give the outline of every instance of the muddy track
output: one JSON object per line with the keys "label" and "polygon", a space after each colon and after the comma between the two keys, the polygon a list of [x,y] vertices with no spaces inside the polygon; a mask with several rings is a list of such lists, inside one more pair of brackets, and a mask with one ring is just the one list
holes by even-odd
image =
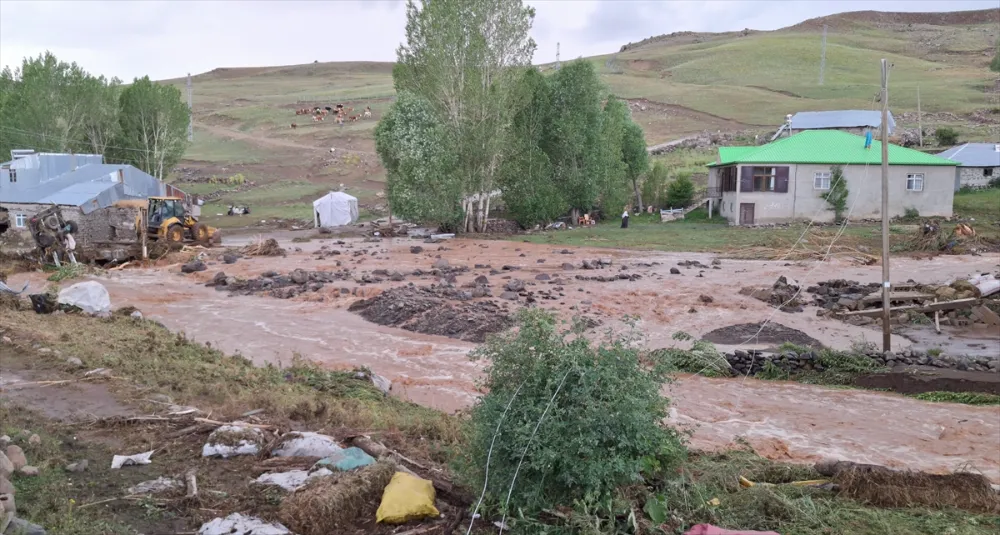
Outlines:
{"label": "muddy track", "polygon": [[[196,122],[195,126],[218,136],[246,141],[262,146],[297,149],[302,150],[322,152],[328,152],[329,148],[302,144],[291,141],[245,132],[238,130],[209,124],[202,122]],[[358,150],[333,146],[338,151],[350,154],[359,154],[373,156],[378,155],[374,152]]]}

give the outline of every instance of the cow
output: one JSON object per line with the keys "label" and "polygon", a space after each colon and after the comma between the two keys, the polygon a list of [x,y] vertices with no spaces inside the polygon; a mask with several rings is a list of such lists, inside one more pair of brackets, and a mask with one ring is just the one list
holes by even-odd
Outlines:
{"label": "cow", "polygon": [[358,120],[359,118],[359,116],[358,115],[354,115],[349,117],[349,121],[354,122]]}
{"label": "cow", "polygon": [[314,121],[319,122],[324,120],[324,116],[320,115],[314,115],[313,118]]}
{"label": "cow", "polygon": [[295,123],[291,123],[291,125],[290,125],[292,129],[296,129],[297,128],[297,124]]}
{"label": "cow", "polygon": [[370,106],[366,106],[366,107],[363,113],[363,118],[371,118],[372,114],[372,112],[370,108]]}
{"label": "cow", "polygon": [[324,109],[328,112],[332,112],[333,110],[334,109],[329,106],[324,107]]}

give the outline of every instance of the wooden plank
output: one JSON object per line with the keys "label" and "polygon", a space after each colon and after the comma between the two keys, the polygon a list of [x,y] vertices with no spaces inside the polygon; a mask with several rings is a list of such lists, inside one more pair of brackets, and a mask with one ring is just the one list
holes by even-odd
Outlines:
{"label": "wooden plank", "polygon": [[[975,298],[962,299],[925,305],[908,305],[889,308],[890,313],[905,311],[930,312],[958,309],[971,306],[978,300]],[[846,312],[838,315],[840,316],[855,316],[880,317],[883,313],[882,308]]]}
{"label": "wooden plank", "polygon": [[[928,294],[920,292],[910,291],[897,291],[895,292],[890,292],[890,301],[904,301],[927,300],[932,300],[935,296],[932,294]],[[867,295],[862,299],[862,303],[866,304],[870,303],[879,302],[882,300],[881,292]]]}

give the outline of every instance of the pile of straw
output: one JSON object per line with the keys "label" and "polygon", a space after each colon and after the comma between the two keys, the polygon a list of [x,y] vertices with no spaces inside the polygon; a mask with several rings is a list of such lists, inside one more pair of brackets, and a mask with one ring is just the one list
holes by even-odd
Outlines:
{"label": "pile of straw", "polygon": [[376,463],[351,472],[335,476],[318,478],[282,501],[279,513],[280,520],[292,530],[303,535],[325,535],[344,532],[347,526],[372,520],[380,503],[383,492],[397,469],[392,461],[381,460]]}
{"label": "pile of straw", "polygon": [[278,243],[274,238],[269,238],[265,240],[259,237],[255,242],[244,247],[240,250],[243,254],[251,256],[285,256],[286,251],[278,245]]}
{"label": "pile of straw", "polygon": [[969,511],[989,513],[1000,513],[1000,499],[992,488],[988,479],[980,474],[961,472],[943,475],[938,475],[912,471],[896,471],[881,466],[840,463],[832,480],[839,486],[841,495],[876,507],[908,507],[921,506],[937,508],[953,507]]}

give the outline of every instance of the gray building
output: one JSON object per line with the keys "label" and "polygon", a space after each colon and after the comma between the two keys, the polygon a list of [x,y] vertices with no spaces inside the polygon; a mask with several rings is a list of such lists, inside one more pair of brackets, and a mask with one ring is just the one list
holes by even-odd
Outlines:
{"label": "gray building", "polygon": [[938,154],[938,156],[958,163],[955,179],[955,192],[964,187],[976,189],[989,187],[991,183],[1000,183],[1000,144],[990,143],[967,143],[952,148]]}
{"label": "gray building", "polygon": [[[838,130],[856,134],[862,134],[868,129],[876,130],[881,124],[881,111],[861,110],[835,110],[833,111],[810,111],[797,113],[792,116],[790,128],[792,134],[807,130]],[[895,129],[895,121],[890,111],[888,117],[888,134],[891,135]]]}
{"label": "gray building", "polygon": [[[124,238],[124,232],[134,234],[134,215],[125,216],[125,211],[114,207],[119,201],[157,196],[184,194],[131,165],[105,164],[101,155],[85,154],[39,153],[28,150],[11,151],[11,161],[0,163],[0,209],[7,212],[8,228],[0,234],[0,249],[17,251],[31,249],[35,245],[28,228],[28,220],[35,214],[54,204],[62,207],[64,216],[78,222],[77,242],[81,248],[100,242],[111,242]],[[119,212],[118,217],[112,218],[112,214]]]}

